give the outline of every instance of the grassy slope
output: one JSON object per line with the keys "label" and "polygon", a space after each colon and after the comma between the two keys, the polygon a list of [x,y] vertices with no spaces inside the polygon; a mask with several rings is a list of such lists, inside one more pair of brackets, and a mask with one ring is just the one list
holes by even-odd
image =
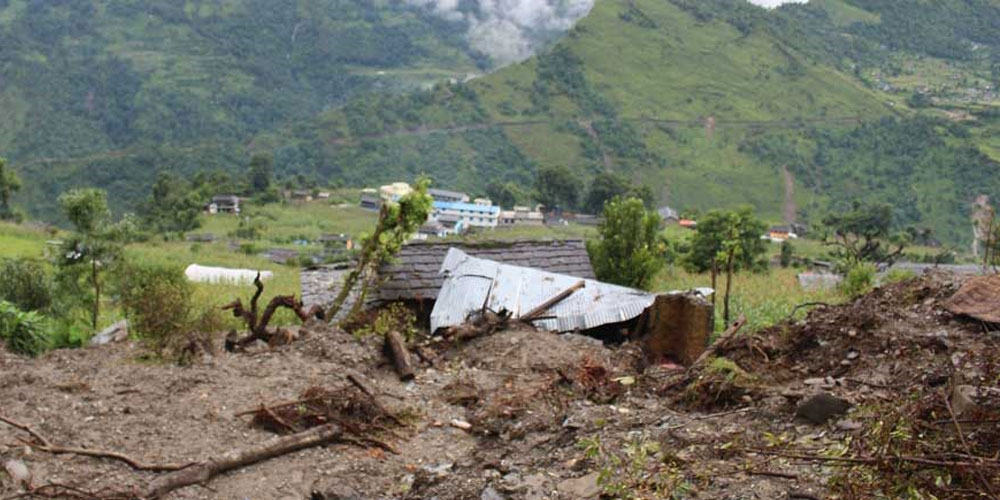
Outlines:
{"label": "grassy slope", "polygon": [[[742,137],[753,128],[796,127],[795,119],[824,120],[845,117],[876,117],[890,112],[876,94],[834,69],[813,63],[759,29],[747,37],[721,19],[703,23],[669,2],[646,0],[599,0],[589,16],[559,42],[582,60],[586,80],[595,92],[611,102],[621,120],[632,126],[649,152],[653,152],[660,161],[642,162],[610,154],[611,168],[651,186],[661,202],[704,209],[751,202],[768,218],[779,218],[784,192],[777,165],[763,165],[738,150]],[[489,123],[502,123],[503,137],[536,166],[569,164],[586,184],[593,174],[604,168],[603,162],[585,156],[582,137],[566,126],[596,119],[566,95],[553,95],[548,112],[531,113],[531,94],[539,62],[534,58],[471,82]],[[400,158],[417,165],[455,188],[475,190],[491,179],[469,165],[486,160],[464,132],[447,132],[414,137],[389,127],[384,137],[363,141],[364,153],[355,153],[364,159],[366,182],[373,183],[411,176],[414,169],[400,167]],[[420,111],[421,124],[431,129],[461,122],[457,115],[448,115],[449,103],[445,101]],[[344,137],[347,118],[334,110],[315,123],[321,137]],[[620,15],[632,4],[656,25],[652,28],[623,20]],[[329,163],[343,162],[346,147],[340,144],[326,148]],[[708,134],[701,121],[710,115],[718,122],[714,134]],[[267,136],[269,147],[281,147],[283,139]],[[433,143],[449,147],[447,155],[427,146]],[[686,123],[653,123],[649,119],[681,121]],[[370,151],[390,151],[373,160]]]}

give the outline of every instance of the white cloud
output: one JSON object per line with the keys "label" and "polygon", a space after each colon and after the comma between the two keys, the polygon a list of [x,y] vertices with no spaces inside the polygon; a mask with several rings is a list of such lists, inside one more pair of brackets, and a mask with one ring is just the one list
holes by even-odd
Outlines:
{"label": "white cloud", "polygon": [[806,3],[810,0],[748,0],[750,3],[767,8],[774,8],[787,3]]}
{"label": "white cloud", "polygon": [[571,28],[575,22],[586,15],[592,9],[594,0],[475,0],[473,7],[460,9],[459,0],[405,0],[408,4],[428,9],[445,20],[465,23],[467,27],[466,35],[471,47],[490,56],[497,66],[526,59],[531,56],[540,45]]}

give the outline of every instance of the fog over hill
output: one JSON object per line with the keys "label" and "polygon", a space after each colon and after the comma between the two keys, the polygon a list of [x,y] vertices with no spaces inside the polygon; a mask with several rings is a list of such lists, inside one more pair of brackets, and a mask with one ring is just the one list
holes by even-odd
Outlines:
{"label": "fog over hill", "polygon": [[751,3],[760,6],[768,8],[774,8],[787,3],[808,3],[809,0],[747,0]]}
{"label": "fog over hill", "polygon": [[466,25],[466,38],[471,47],[489,56],[497,67],[527,59],[542,45],[555,39],[588,13],[593,6],[593,0],[479,0],[475,2],[460,2],[456,0],[406,0],[410,4],[427,9],[445,20]]}

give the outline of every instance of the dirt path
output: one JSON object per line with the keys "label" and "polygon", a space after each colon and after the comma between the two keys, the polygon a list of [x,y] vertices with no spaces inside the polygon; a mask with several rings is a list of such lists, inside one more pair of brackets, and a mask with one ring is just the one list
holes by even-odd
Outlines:
{"label": "dirt path", "polygon": [[791,224],[796,222],[797,218],[797,205],[795,199],[795,178],[786,165],[782,165],[782,172],[784,187],[783,220],[786,224]]}

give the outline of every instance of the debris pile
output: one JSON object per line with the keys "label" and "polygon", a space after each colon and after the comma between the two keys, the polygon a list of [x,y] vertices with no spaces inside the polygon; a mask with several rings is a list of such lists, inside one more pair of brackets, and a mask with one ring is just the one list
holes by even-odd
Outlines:
{"label": "debris pile", "polygon": [[[206,356],[185,367],[137,362],[142,346],[124,342],[24,359],[0,351],[0,416],[19,425],[0,425],[0,498],[20,494],[85,498],[469,499],[717,498],[840,499],[895,498],[995,498],[1000,489],[1000,341],[994,325],[951,308],[965,277],[929,275],[883,288],[845,305],[816,305],[805,320],[780,324],[762,331],[744,331],[739,321],[702,355],[687,354],[684,368],[669,356],[650,355],[648,339],[630,331],[629,341],[618,345],[575,333],[559,334],[533,329],[511,312],[480,310],[465,323],[404,342],[413,376],[402,380],[384,349],[385,339],[375,334],[361,339],[326,325],[310,325],[311,334],[295,342]],[[660,305],[631,326],[651,321],[674,306]],[[55,454],[57,437],[79,453]],[[133,465],[178,466],[177,470],[144,470]]]}

